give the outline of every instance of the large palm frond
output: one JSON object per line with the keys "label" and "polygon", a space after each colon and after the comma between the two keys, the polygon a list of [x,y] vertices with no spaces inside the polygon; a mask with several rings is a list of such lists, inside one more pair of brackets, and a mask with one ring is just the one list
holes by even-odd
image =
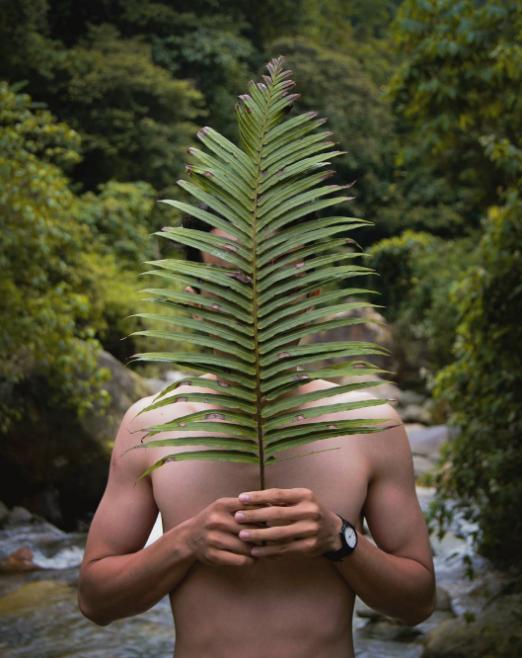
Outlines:
{"label": "large palm frond", "polygon": [[[189,179],[177,181],[195,202],[165,201],[178,210],[224,232],[226,236],[184,227],[165,227],[158,236],[212,254],[225,264],[221,266],[172,258],[151,262],[151,274],[174,285],[147,289],[157,302],[177,310],[177,317],[141,312],[140,317],[166,327],[137,333],[169,340],[185,340],[198,347],[200,351],[135,354],[135,360],[170,363],[181,369],[215,374],[216,380],[191,376],[164,389],[144,411],[168,405],[180,398],[175,388],[182,383],[203,384],[215,394],[183,393],[185,401],[218,403],[220,410],[191,413],[148,429],[143,445],[151,447],[185,447],[158,460],[146,473],[171,460],[198,459],[259,463],[261,489],[264,485],[265,465],[289,448],[334,437],[377,431],[382,423],[375,420],[321,421],[323,414],[380,404],[380,399],[329,404],[328,397],[368,385],[366,381],[303,394],[296,390],[305,381],[328,377],[372,375],[377,369],[360,358],[384,353],[384,348],[362,341],[298,343],[299,339],[361,320],[341,313],[372,305],[357,296],[370,291],[358,287],[340,288],[337,284],[372,272],[357,261],[361,254],[346,233],[370,222],[325,210],[349,200],[342,186],[324,182],[334,172],[326,169],[332,159],[342,154],[330,139],[331,133],[320,130],[324,121],[312,111],[288,118],[287,113],[297,95],[288,93],[294,85],[281,57],[271,61],[262,82],[249,84],[249,93],[239,97],[236,111],[240,135],[240,147],[207,126],[197,133],[204,149],[190,148]],[[180,284],[200,290],[196,319],[193,294],[180,291]],[[326,357],[340,359],[335,366],[318,366]],[[320,400],[315,406],[300,409],[301,404]],[[315,419],[304,427],[299,421]]]}

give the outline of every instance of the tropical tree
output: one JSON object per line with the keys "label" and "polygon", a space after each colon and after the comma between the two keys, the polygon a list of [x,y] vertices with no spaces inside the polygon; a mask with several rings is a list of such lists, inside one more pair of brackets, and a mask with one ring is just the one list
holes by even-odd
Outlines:
{"label": "tropical tree", "polygon": [[80,410],[87,408],[102,395],[100,385],[103,379],[95,358],[100,346],[93,338],[94,315],[90,304],[83,246],[90,243],[91,235],[86,225],[76,220],[77,199],[69,187],[61,167],[70,166],[79,160],[79,136],[68,125],[58,122],[48,111],[33,107],[30,97],[0,82],[0,137],[2,148],[0,160],[0,319],[2,326],[0,341],[0,432],[6,431],[12,422],[22,416],[27,395],[18,401],[17,388],[21,382],[39,376],[48,382],[45,391],[48,399],[54,396]]}
{"label": "tropical tree", "polygon": [[456,438],[447,445],[436,480],[437,492],[431,515],[441,532],[447,529],[452,516],[459,513],[478,525],[476,540],[480,552],[502,568],[513,566],[522,571],[522,523],[519,512],[522,500],[520,435],[522,431],[522,358],[519,346],[522,340],[520,318],[522,311],[522,202],[519,191],[522,180],[520,175],[518,185],[507,191],[503,204],[489,209],[483,236],[478,246],[476,262],[460,280],[452,292],[452,302],[457,322],[454,361],[438,373],[435,390],[436,397],[451,409],[450,423],[460,431]]}
{"label": "tropical tree", "polygon": [[[401,158],[406,166],[414,167],[416,188],[427,186],[417,176],[418,169],[429,166],[437,178],[442,177],[451,187],[437,190],[431,185],[426,200],[432,204],[442,195],[465,218],[468,228],[478,227],[487,207],[501,203],[504,189],[517,181],[517,150],[508,148],[510,144],[516,144],[522,131],[521,97],[518,91],[522,81],[521,55],[522,51],[522,4],[516,0],[489,0],[483,3],[476,0],[428,0],[424,2],[405,0],[401,6],[395,22],[395,35],[398,46],[405,57],[392,79],[390,87],[395,109],[412,132]],[[492,150],[505,149],[507,158],[502,161],[492,156]],[[509,167],[504,166],[509,159]]]}
{"label": "tropical tree", "polygon": [[[341,192],[351,185],[334,185],[323,182],[334,172],[325,168],[344,151],[335,149],[329,132],[320,129],[325,121],[312,111],[287,117],[298,94],[288,93],[294,85],[280,57],[269,62],[263,82],[249,84],[249,93],[241,95],[236,111],[240,137],[239,147],[208,126],[197,133],[205,149],[191,148],[187,180],[178,181],[179,186],[194,199],[194,204],[171,199],[165,203],[201,221],[211,229],[220,229],[221,235],[195,228],[167,227],[158,233],[162,238],[206,252],[222,260],[223,265],[187,262],[173,258],[152,261],[150,274],[172,283],[172,288],[150,288],[146,291],[166,307],[179,309],[177,318],[156,313],[139,313],[141,318],[166,324],[167,329],[146,329],[137,334],[167,340],[183,339],[200,348],[200,352],[151,352],[134,355],[136,360],[169,363],[198,372],[212,372],[217,380],[189,376],[163,390],[145,412],[180,400],[219,403],[219,411],[197,411],[146,429],[145,441],[137,447],[185,447],[156,461],[142,476],[172,460],[209,459],[259,464],[261,489],[264,485],[265,467],[283,450],[329,438],[382,430],[382,421],[354,419],[323,423],[323,414],[383,404],[381,399],[328,404],[328,397],[371,385],[362,381],[305,394],[295,391],[302,382],[327,377],[374,374],[377,368],[359,359],[386,351],[371,343],[357,341],[298,344],[301,338],[340,326],[361,322],[362,318],[330,317],[340,312],[373,305],[359,298],[369,291],[358,286],[339,288],[334,284],[369,275],[370,269],[355,262],[363,255],[345,234],[370,222],[336,212],[317,218],[317,214],[351,199]],[[216,392],[212,394],[175,392],[180,383],[201,383]],[[194,316],[194,295],[180,290],[180,283],[201,290],[196,320]],[[327,356],[341,361],[327,368],[315,365]],[[301,410],[299,406],[315,399],[322,404]],[[306,419],[318,419],[306,424],[306,434],[301,424]],[[173,431],[179,436],[154,437]]]}

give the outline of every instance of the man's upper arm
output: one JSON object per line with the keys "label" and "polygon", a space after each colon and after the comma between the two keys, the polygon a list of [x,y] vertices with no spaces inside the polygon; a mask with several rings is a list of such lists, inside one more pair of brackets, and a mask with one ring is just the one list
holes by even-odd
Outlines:
{"label": "man's upper arm", "polygon": [[118,430],[112,453],[108,479],[105,491],[94,517],[90,528],[85,552],[84,565],[110,555],[122,555],[140,550],[144,545],[154,524],[158,511],[153,495],[150,478],[137,479],[146,467],[144,458],[146,450],[125,450],[139,443],[143,433],[135,431],[144,425],[142,418],[134,419],[138,411],[149,403],[150,399],[143,399],[131,406],[125,415]]}
{"label": "man's upper arm", "polygon": [[366,500],[363,511],[372,535],[377,545],[388,553],[413,559],[425,566],[429,571],[433,572],[432,553],[426,524],[416,494],[412,456],[407,436],[398,414],[389,406],[387,416],[398,422],[398,426],[369,437],[371,460],[371,475]]}

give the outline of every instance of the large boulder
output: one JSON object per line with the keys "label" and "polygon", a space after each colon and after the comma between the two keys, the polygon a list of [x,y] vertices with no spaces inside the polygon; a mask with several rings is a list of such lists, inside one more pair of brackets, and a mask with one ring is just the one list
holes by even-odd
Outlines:
{"label": "large boulder", "polygon": [[99,367],[108,369],[111,375],[105,386],[110,395],[108,408],[96,408],[81,419],[69,409],[48,409],[36,404],[22,420],[12,427],[4,442],[3,457],[0,467],[0,497],[9,505],[21,505],[64,528],[70,529],[75,528],[78,520],[88,518],[99,502],[106,481],[111,445],[123,415],[132,403],[151,392],[143,380],[105,351],[99,354]]}
{"label": "large boulder", "polygon": [[428,634],[422,658],[514,658],[522,655],[522,627],[520,623],[522,612],[522,594],[514,594],[497,597],[476,616],[462,617],[445,621]]}
{"label": "large boulder", "polygon": [[110,396],[110,403],[107,409],[95,409],[80,419],[81,427],[89,437],[105,448],[109,442],[113,440],[123,415],[130,406],[139,399],[151,394],[152,390],[147,381],[126,367],[108,352],[102,351],[98,358],[99,367],[109,369],[111,376],[104,386]]}
{"label": "large boulder", "polygon": [[454,431],[446,425],[439,425],[428,427],[418,424],[405,424],[412,453],[424,458],[437,461],[442,445],[454,436]]}
{"label": "large boulder", "polygon": [[38,570],[40,568],[33,562],[33,552],[29,547],[23,546],[14,551],[5,558],[0,559],[0,573],[18,573]]}

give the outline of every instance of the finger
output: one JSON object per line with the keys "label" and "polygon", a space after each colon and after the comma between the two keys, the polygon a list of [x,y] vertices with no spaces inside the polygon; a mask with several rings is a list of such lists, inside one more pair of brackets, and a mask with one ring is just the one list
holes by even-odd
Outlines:
{"label": "finger", "polygon": [[235,566],[239,567],[246,566],[251,566],[256,562],[254,557],[247,555],[242,555],[231,552],[214,549],[208,553],[208,559],[212,564],[216,564],[222,566]]}
{"label": "finger", "polygon": [[274,544],[263,546],[256,546],[252,548],[250,554],[256,558],[269,557],[276,557],[291,554],[299,554],[309,556],[313,555],[315,543],[310,538],[306,538],[286,543]]}
{"label": "finger", "polygon": [[223,497],[216,500],[215,504],[216,507],[228,512],[234,512],[243,509],[244,503],[237,497]]}
{"label": "finger", "polygon": [[252,524],[261,523],[265,523],[269,525],[286,525],[291,522],[300,520],[306,518],[307,510],[295,505],[290,506],[275,506],[263,507],[248,510],[244,509],[235,512],[234,519],[239,523],[247,523]]}
{"label": "finger", "polygon": [[230,534],[223,532],[213,532],[208,535],[207,540],[209,545],[216,549],[243,555],[250,555],[250,550],[252,547],[240,539],[235,535]]}
{"label": "finger", "polygon": [[265,490],[246,492],[239,494],[239,498],[242,502],[247,503],[278,505],[293,505],[305,500],[310,500],[313,496],[311,490],[303,488],[281,489],[275,488]]}
{"label": "finger", "polygon": [[309,522],[299,522],[288,525],[268,527],[264,528],[258,528],[242,529],[239,534],[239,539],[250,542],[289,542],[312,536],[317,534],[317,525]]}
{"label": "finger", "polygon": [[205,527],[210,531],[224,532],[237,537],[242,529],[247,528],[258,528],[260,524],[253,524],[245,523],[239,524],[235,519],[233,515],[234,507],[230,511],[224,508],[222,509],[217,509],[210,513],[205,520]]}
{"label": "finger", "polygon": [[254,504],[250,505],[247,505],[237,497],[224,497],[216,500],[215,505],[227,511],[234,512],[239,510],[243,510],[246,508],[250,510],[253,509],[257,509],[261,507],[265,508],[267,505],[258,505]]}

